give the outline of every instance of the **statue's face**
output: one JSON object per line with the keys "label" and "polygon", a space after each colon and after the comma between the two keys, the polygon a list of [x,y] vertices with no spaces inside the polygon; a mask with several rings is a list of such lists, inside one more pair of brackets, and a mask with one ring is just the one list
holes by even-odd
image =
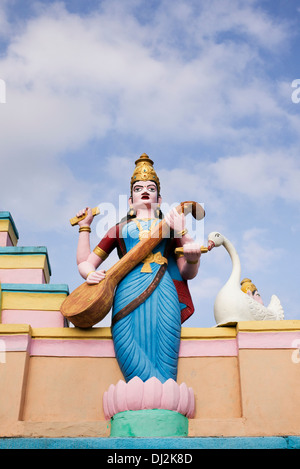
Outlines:
{"label": "statue's face", "polygon": [[138,181],[133,184],[132,190],[132,203],[135,208],[141,207],[156,207],[158,202],[158,195],[157,188],[156,184],[152,181]]}
{"label": "statue's face", "polygon": [[258,302],[263,305],[263,301],[260,295],[257,290],[253,293],[253,298]]}
{"label": "statue's face", "polygon": [[263,301],[260,295],[256,289],[253,293],[251,290],[247,290],[247,294],[254,299],[259,303],[263,305],[264,305]]}

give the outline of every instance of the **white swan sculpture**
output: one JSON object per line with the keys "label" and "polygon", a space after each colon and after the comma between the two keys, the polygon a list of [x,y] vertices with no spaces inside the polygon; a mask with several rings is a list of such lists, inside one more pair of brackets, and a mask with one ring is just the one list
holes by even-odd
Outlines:
{"label": "white swan sculpture", "polygon": [[269,305],[266,307],[245,293],[240,288],[241,265],[238,254],[232,243],[221,234],[217,232],[213,232],[208,235],[208,249],[210,250],[214,247],[224,246],[231,258],[232,262],[232,271],[228,280],[218,293],[215,300],[214,307],[214,314],[217,326],[228,325],[233,325],[240,321],[259,320],[280,320],[284,319],[284,313],[280,301],[276,295],[272,295]]}

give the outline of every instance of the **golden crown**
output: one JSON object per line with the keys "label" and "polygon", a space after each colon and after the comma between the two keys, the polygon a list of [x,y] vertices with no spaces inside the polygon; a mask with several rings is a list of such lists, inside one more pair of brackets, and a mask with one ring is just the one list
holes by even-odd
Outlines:
{"label": "golden crown", "polygon": [[159,179],[153,167],[153,162],[145,152],[135,161],[136,166],[131,179],[131,193],[132,191],[132,187],[135,182],[140,181],[152,181],[156,183],[158,191],[158,194],[160,194],[160,184]]}
{"label": "golden crown", "polygon": [[251,291],[252,293],[257,290],[256,286],[254,285],[250,279],[246,278],[241,281],[241,290],[246,293],[248,292],[246,291]]}

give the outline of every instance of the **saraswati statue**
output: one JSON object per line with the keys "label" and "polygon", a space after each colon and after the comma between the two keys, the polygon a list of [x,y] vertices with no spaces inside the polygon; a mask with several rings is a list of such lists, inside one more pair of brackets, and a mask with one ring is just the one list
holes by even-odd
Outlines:
{"label": "saraswati statue", "polygon": [[[77,213],[79,228],[79,238],[77,252],[77,261],[79,273],[87,281],[68,296],[61,308],[62,313],[75,325],[82,328],[89,327],[97,323],[112,309],[112,335],[117,361],[127,384],[134,380],[137,386],[145,385],[141,392],[144,393],[143,407],[168,408],[166,394],[176,395],[177,399],[172,404],[171,409],[191,417],[193,413],[193,401],[192,390],[185,385],[179,387],[176,382],[181,330],[181,324],[193,314],[194,309],[187,282],[198,274],[201,252],[208,251],[192,239],[186,227],[185,217],[189,212],[198,220],[204,217],[204,211],[200,204],[193,202],[183,202],[164,216],[160,209],[161,200],[160,182],[153,166],[153,162],[146,154],[142,154],[135,162],[135,167],[130,183],[129,211],[126,217],[110,229],[96,247],[91,252],[89,236],[94,215],[91,208],[87,208]],[[118,393],[113,386],[104,398],[104,408],[107,418],[112,417],[116,408],[120,411],[129,410],[137,410],[131,399],[131,409],[127,403],[110,402]],[[101,265],[113,250],[117,249],[120,260],[106,272]],[[159,402],[153,402],[153,384],[162,391],[155,391]],[[121,382],[116,385],[121,387],[126,384]],[[151,401],[151,406],[147,404],[147,399]],[[151,388],[152,396],[147,392]]]}

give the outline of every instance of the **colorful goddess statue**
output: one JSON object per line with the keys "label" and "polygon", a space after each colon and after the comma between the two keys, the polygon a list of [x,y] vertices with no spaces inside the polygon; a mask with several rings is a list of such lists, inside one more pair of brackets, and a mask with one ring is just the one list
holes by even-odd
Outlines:
{"label": "colorful goddess statue", "polygon": [[[190,236],[186,228],[184,214],[180,214],[174,209],[164,216],[170,230],[170,236],[163,239],[144,260],[133,268],[120,282],[115,291],[112,312],[112,335],[117,360],[126,382],[137,376],[144,382],[153,377],[163,383],[171,378],[176,381],[181,329],[181,325],[194,311],[187,281],[195,277],[199,268],[201,248]],[[116,247],[120,258],[129,251],[160,222],[163,216],[160,209],[161,200],[159,179],[153,167],[153,161],[144,153],[137,161],[130,185],[129,211],[126,217],[110,229],[92,252],[90,251],[89,236],[93,216],[90,207],[78,212],[78,218],[87,210],[87,217],[80,222],[77,260],[79,272],[89,285],[100,283],[106,274],[105,270],[96,270],[112,251]],[[179,257],[174,254],[176,247],[183,247],[183,252]]]}

